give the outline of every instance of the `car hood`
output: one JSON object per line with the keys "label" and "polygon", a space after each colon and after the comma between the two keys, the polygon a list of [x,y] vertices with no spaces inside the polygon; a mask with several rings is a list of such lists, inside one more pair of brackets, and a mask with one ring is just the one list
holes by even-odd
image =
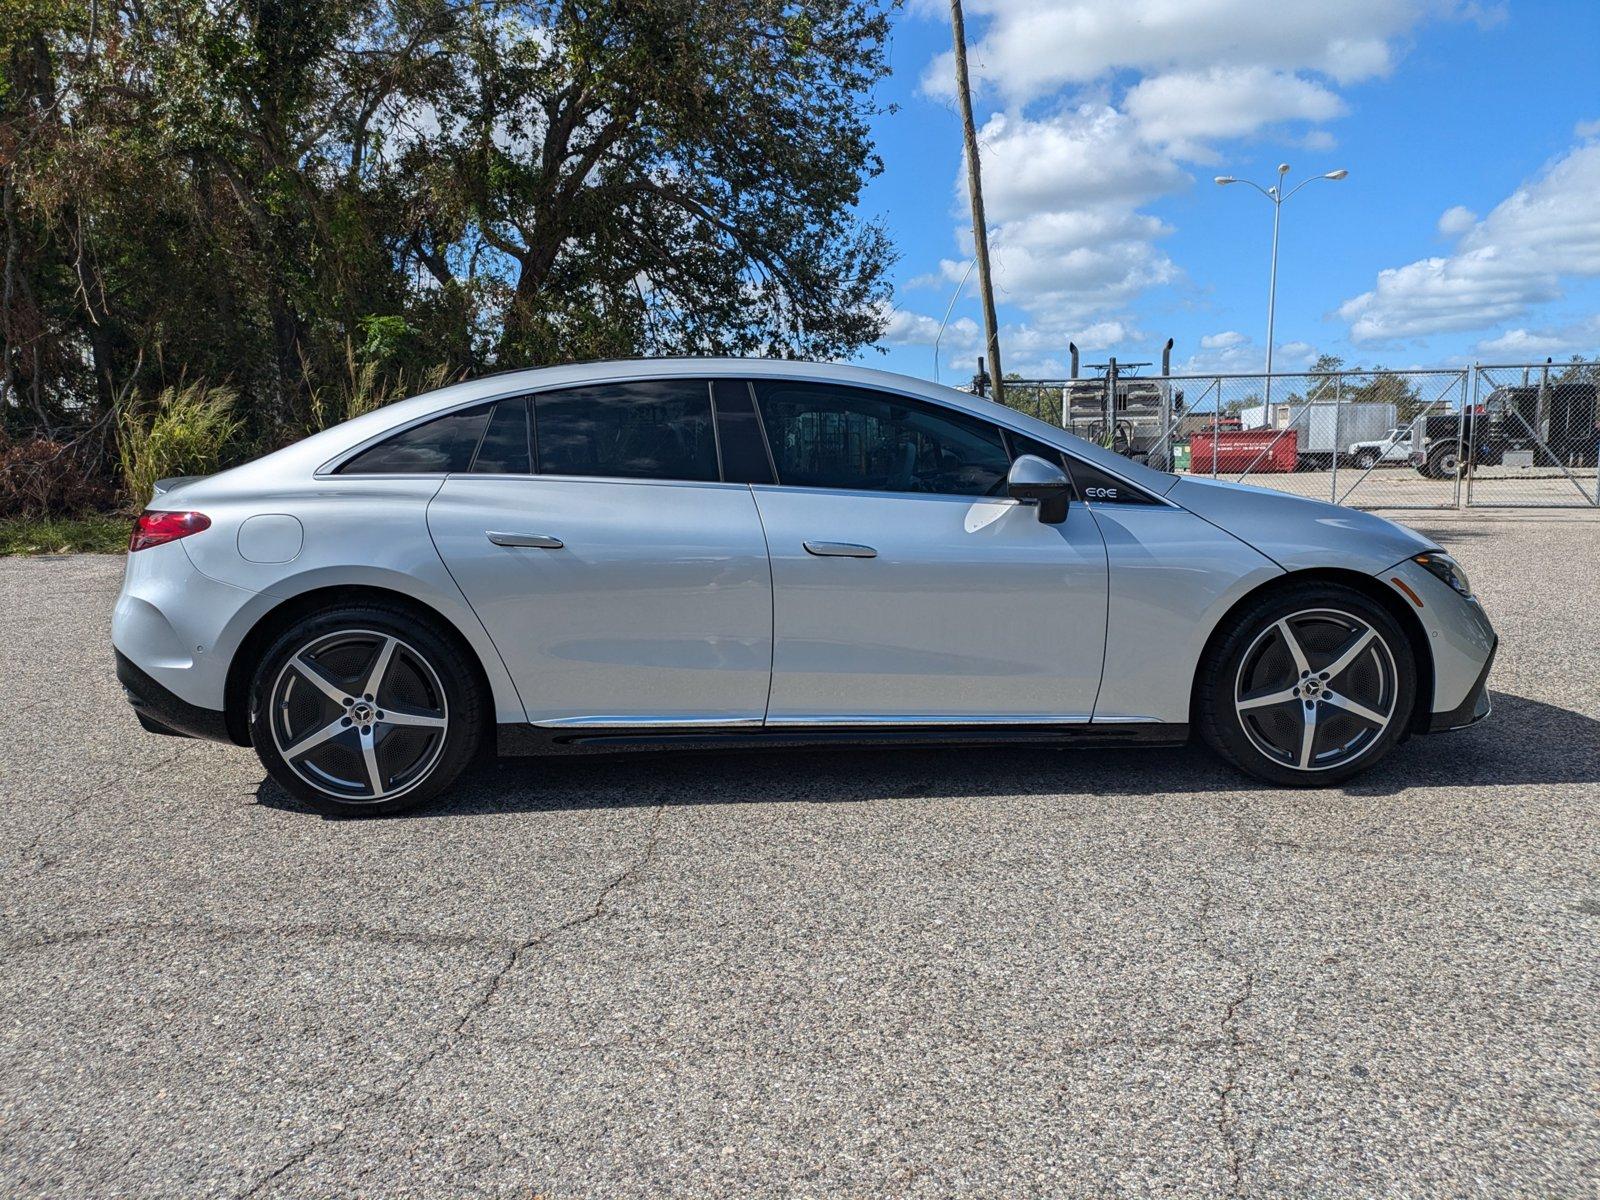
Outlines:
{"label": "car hood", "polygon": [[1421,552],[1438,549],[1437,544],[1412,529],[1366,512],[1259,487],[1182,476],[1165,497],[1238,538],[1289,570],[1334,567],[1374,574]]}

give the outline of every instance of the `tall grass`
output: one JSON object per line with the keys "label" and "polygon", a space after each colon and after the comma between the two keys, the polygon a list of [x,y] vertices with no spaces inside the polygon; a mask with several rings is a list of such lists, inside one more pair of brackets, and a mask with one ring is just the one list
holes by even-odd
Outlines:
{"label": "tall grass", "polygon": [[199,382],[169,387],[160,392],[152,406],[126,410],[120,415],[117,444],[119,466],[127,489],[129,502],[137,508],[149,503],[157,480],[168,476],[210,474],[221,468],[243,423],[233,414],[237,398],[232,388],[210,388]]}
{"label": "tall grass", "polygon": [[309,388],[312,432],[319,431],[375,410],[395,401],[437,389],[459,378],[459,372],[453,372],[446,363],[410,375],[403,369],[390,373],[382,373],[377,360],[362,361],[353,345],[347,343],[346,371],[344,378],[333,384],[314,385]]}

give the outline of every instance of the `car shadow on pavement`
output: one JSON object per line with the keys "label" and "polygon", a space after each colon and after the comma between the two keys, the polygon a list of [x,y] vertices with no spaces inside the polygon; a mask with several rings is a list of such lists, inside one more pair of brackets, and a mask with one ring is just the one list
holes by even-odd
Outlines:
{"label": "car shadow on pavement", "polygon": [[[500,759],[468,771],[446,797],[400,819],[651,806],[739,803],[844,803],[876,800],[1075,795],[1146,796],[1274,792],[1272,788],[1232,770],[1202,747],[1102,751],[1028,747],[883,748],[695,751]],[[1392,796],[1413,788],[1600,783],[1600,719],[1511,694],[1493,693],[1493,717],[1470,729],[1439,736],[1411,738],[1377,768],[1333,792],[1353,797]],[[307,812],[272,781],[263,780],[256,798],[265,807]]]}

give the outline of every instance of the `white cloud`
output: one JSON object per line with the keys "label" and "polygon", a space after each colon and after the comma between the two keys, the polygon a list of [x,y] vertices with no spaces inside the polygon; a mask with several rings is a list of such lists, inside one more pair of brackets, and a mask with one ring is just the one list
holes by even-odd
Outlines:
{"label": "white cloud", "polygon": [[[998,90],[1008,103],[1023,103],[1067,85],[1088,83],[1119,69],[1149,74],[1178,70],[1204,70],[1221,61],[1237,67],[1316,71],[1344,84],[1385,74],[1395,59],[1394,42],[1431,15],[1471,16],[1468,5],[1439,0],[1191,0],[971,0],[969,28],[982,27],[982,34],[969,48],[969,65],[978,83]],[[946,52],[929,65],[923,80],[924,89],[938,96],[952,95],[953,57]]]}
{"label": "white cloud", "polygon": [[1532,330],[1525,328],[1510,329],[1495,337],[1479,341],[1474,348],[1479,355],[1517,361],[1578,353],[1591,358],[1600,347],[1600,314],[1577,323],[1557,329]]}
{"label": "white cloud", "polygon": [[1266,126],[1292,120],[1325,121],[1344,115],[1345,103],[1325,86],[1293,74],[1258,66],[1240,68],[1215,66],[1203,71],[1178,72],[1146,78],[1128,91],[1124,106],[1148,140],[1169,146],[1180,157],[1209,160],[1214,155],[1202,145],[1208,139],[1245,137]]}
{"label": "white cloud", "polygon": [[1581,140],[1600,135],[1600,118],[1589,120],[1580,120],[1574,127],[1574,136]]}
{"label": "white cloud", "polygon": [[[1082,352],[1109,350],[1144,336],[1120,318],[1057,326],[1045,326],[1027,323],[1003,325],[1000,336],[1005,355],[1004,370],[1031,378],[1060,377],[1064,372],[1069,342],[1077,345]],[[975,357],[984,350],[981,327],[968,317],[950,321],[939,343],[940,365],[948,380],[951,374],[971,373]],[[888,314],[888,326],[879,344],[901,347],[934,347],[940,322],[932,316],[896,308]]]}
{"label": "white cloud", "polygon": [[1508,331],[1496,337],[1479,341],[1475,348],[1480,354],[1513,357],[1520,359],[1554,354],[1567,346],[1565,340],[1553,335],[1517,328]]}
{"label": "white cloud", "polygon": [[[1173,229],[1140,208],[1193,183],[1182,163],[1207,161],[1220,145],[1279,127],[1286,142],[1326,151],[1335,141],[1322,125],[1347,113],[1338,86],[1386,74],[1419,24],[1441,16],[1491,22],[1496,13],[1476,0],[1049,0],[966,0],[970,66],[979,95],[997,99],[1002,110],[985,121],[979,135],[998,302],[1027,315],[1006,337],[1044,336],[1064,344],[1062,331],[1127,320],[1127,307],[1145,292],[1181,281],[1184,273],[1161,245]],[[944,99],[952,95],[950,54],[930,62],[922,78],[924,92]],[[968,258],[939,264],[946,286],[967,271]],[[912,0],[913,8],[938,19],[946,10],[936,0]],[[966,208],[965,172],[953,180],[954,211]],[[958,219],[957,237],[970,257],[971,235]]]}
{"label": "white cloud", "polygon": [[[1250,337],[1233,330],[1201,338],[1201,350],[1174,367],[1177,374],[1252,374],[1264,371],[1264,350]],[[1318,348],[1304,340],[1275,343],[1274,372],[1290,372],[1303,370],[1311,365],[1318,356]]]}
{"label": "white cloud", "polygon": [[[895,309],[890,312],[886,329],[880,340],[882,344],[895,346],[922,345],[932,346],[939,337],[940,321],[934,317],[901,309]],[[959,347],[976,346],[981,340],[979,326],[971,318],[961,317],[949,322],[945,328],[941,346],[946,343]]]}
{"label": "white cloud", "polygon": [[[1129,118],[1106,105],[1083,105],[1037,119],[999,113],[986,122],[980,134],[984,162],[987,212],[992,221],[990,245],[998,301],[1020,307],[1053,332],[1083,325],[1089,318],[1128,303],[1146,289],[1175,281],[1181,273],[1156,243],[1172,231],[1162,221],[1136,210],[1140,202],[1187,185],[1190,178],[1169,158],[1140,141]],[[969,266],[964,259],[941,262],[945,280],[955,284]],[[953,181],[957,196],[964,194],[964,168]],[[970,249],[970,234],[962,231],[962,240]]]}
{"label": "white cloud", "polygon": [[1011,222],[994,232],[990,240],[997,294],[1029,311],[1047,309],[1065,320],[1122,306],[1149,288],[1173,282],[1180,276],[1176,265],[1151,240],[1167,230],[1158,220],[1135,213],[1100,210],[1087,212],[1049,212]]}
{"label": "white cloud", "polygon": [[1101,321],[1088,326],[1068,340],[1078,346],[1080,350],[1092,350],[1111,349],[1136,335],[1122,321]]}
{"label": "white cloud", "polygon": [[1454,254],[1428,258],[1380,272],[1374,288],[1344,303],[1337,311],[1350,325],[1353,341],[1384,342],[1442,332],[1481,329],[1517,319],[1533,305],[1560,298],[1564,279],[1600,277],[1600,142],[1580,145],[1521,187],[1481,220],[1463,230]]}
{"label": "white cloud", "polygon": [[1446,210],[1438,219],[1437,228],[1440,234],[1450,237],[1458,236],[1472,227],[1478,220],[1478,215],[1464,206],[1456,205]]}
{"label": "white cloud", "polygon": [[[1082,105],[1036,121],[1004,113],[992,116],[978,132],[984,175],[986,211],[991,220],[1002,222],[1021,216],[1117,201],[1135,203],[1179,188],[1188,178],[1168,157],[1141,143],[1128,117],[1105,105]],[[965,204],[965,174],[958,175],[957,187]]]}

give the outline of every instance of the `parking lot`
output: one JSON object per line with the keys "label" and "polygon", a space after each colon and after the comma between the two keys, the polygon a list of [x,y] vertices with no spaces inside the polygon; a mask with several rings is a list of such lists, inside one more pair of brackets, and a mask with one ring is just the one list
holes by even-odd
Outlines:
{"label": "parking lot", "polygon": [[1199,752],[869,751],[505,762],[470,775],[449,805],[403,820],[335,822],[311,817],[269,784],[249,751],[143,735],[116,688],[107,638],[120,558],[0,559],[0,776],[5,928],[0,984],[0,1191],[9,1196],[401,1196],[588,1197],[1596,1195],[1600,1169],[1600,521],[1591,514],[1504,514],[1409,513],[1470,570],[1502,634],[1491,721],[1458,735],[1412,740],[1369,776],[1332,793],[1266,790]]}
{"label": "parking lot", "polygon": [[[1455,508],[1469,498],[1468,480],[1433,479],[1410,467],[1384,464],[1368,470],[1344,466],[1337,471],[1323,470],[1282,473],[1251,472],[1242,482],[1311,498],[1369,508],[1389,506],[1409,511],[1413,521],[1426,519],[1413,510]],[[1471,506],[1536,506],[1570,508],[1592,507],[1597,481],[1594,468],[1574,468],[1569,474],[1550,469],[1524,470],[1489,466],[1476,471],[1470,483]],[[1237,471],[1220,477],[1236,481]]]}

